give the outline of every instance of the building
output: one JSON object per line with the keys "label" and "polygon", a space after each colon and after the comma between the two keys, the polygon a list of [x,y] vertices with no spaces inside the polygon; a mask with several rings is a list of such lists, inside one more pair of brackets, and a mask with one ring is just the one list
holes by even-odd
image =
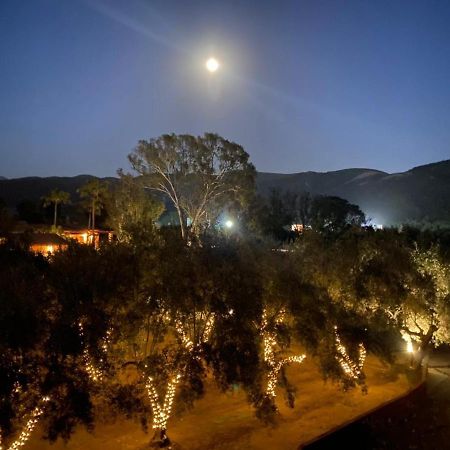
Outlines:
{"label": "building", "polygon": [[81,244],[93,244],[95,248],[99,248],[101,243],[112,242],[114,235],[112,231],[95,229],[95,230],[90,229],[70,230],[68,229],[63,231],[63,234],[66,239],[71,239]]}
{"label": "building", "polygon": [[62,251],[68,249],[68,244],[66,240],[60,236],[54,233],[30,233],[26,238],[28,242],[30,251],[31,251],[37,254],[41,254],[45,256],[53,255],[56,251]]}

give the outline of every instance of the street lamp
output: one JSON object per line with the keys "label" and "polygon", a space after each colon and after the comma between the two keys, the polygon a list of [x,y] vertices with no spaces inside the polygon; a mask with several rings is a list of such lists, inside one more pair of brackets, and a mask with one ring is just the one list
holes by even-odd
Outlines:
{"label": "street lamp", "polygon": [[407,343],[407,353],[411,354],[410,355],[410,368],[414,367],[413,366],[414,360],[414,350],[413,345],[411,340],[408,340]]}

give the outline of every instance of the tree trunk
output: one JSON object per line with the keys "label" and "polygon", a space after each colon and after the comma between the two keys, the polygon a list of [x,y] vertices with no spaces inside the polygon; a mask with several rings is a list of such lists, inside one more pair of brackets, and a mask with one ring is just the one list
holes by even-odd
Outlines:
{"label": "tree trunk", "polygon": [[179,218],[181,234],[182,239],[185,240],[186,238],[186,231],[185,226],[184,217],[183,213],[181,209],[178,205],[175,205],[176,207]]}
{"label": "tree trunk", "polygon": [[200,228],[197,222],[198,221],[191,223],[191,235],[196,239],[198,239],[200,235]]}
{"label": "tree trunk", "polygon": [[420,367],[424,358],[428,355],[430,347],[430,344],[434,334],[437,330],[437,328],[435,325],[431,325],[428,330],[426,334],[422,337],[420,341],[420,345],[419,349],[417,353],[416,362],[416,368]]}
{"label": "tree trunk", "polygon": [[169,449],[170,450],[172,447],[172,443],[167,435],[167,430],[165,429],[157,429],[150,442],[150,447],[163,448]]}
{"label": "tree trunk", "polygon": [[55,201],[54,206],[54,220],[53,224],[54,228],[56,228],[57,220],[57,208],[58,202]]}
{"label": "tree trunk", "polygon": [[95,230],[95,204],[93,201],[92,206],[92,230]]}

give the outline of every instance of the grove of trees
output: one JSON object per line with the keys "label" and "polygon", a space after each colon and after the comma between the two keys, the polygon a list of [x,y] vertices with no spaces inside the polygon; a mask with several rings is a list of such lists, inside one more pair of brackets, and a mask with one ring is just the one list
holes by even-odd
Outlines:
{"label": "grove of trees", "polygon": [[[359,208],[340,199],[273,193],[269,200],[257,200],[254,190],[254,169],[242,147],[209,133],[199,138],[172,135],[141,143],[129,157],[138,176],[120,173],[120,183],[107,193],[95,182],[84,190],[94,227],[95,215],[104,206],[119,239],[95,249],[89,245],[70,244],[68,249],[47,258],[29,252],[8,239],[0,245],[0,448],[17,449],[26,442],[38,422],[46,440],[68,439],[80,424],[91,431],[100,417],[133,418],[146,430],[153,429],[152,443],[160,447],[170,447],[170,418],[194,406],[212,380],[224,393],[236,386],[243,390],[262,423],[273,423],[278,418],[281,389],[287,404],[293,408],[297,394],[286,373],[288,365],[301,371],[304,358],[314,360],[323,377],[345,390],[357,387],[367,390],[364,368],[366,353],[374,354],[388,363],[393,362],[395,352],[405,350],[407,341],[415,347],[415,364],[418,368],[432,346],[450,342],[450,265],[448,249],[436,239],[410,230],[374,230],[363,226],[364,217]],[[150,196],[152,190],[168,196],[179,215],[179,228],[159,228],[154,224],[168,198]],[[294,219],[306,225],[303,233],[281,251],[274,244],[284,226]],[[215,223],[225,209],[241,221],[236,232],[224,233]]]}

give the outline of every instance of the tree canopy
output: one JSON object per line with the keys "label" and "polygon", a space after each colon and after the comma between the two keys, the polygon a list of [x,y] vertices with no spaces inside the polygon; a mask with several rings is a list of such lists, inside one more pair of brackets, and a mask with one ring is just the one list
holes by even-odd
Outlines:
{"label": "tree canopy", "polygon": [[141,140],[129,157],[133,169],[144,178],[145,187],[163,193],[170,201],[178,214],[182,238],[187,237],[188,222],[193,235],[198,235],[201,230],[215,224],[218,217],[225,209],[243,205],[253,193],[254,187],[255,169],[249,161],[249,156],[240,145],[223,138],[216,134],[206,133],[202,136],[180,135],[172,134],[149,140]]}
{"label": "tree canopy", "polygon": [[104,207],[106,200],[108,196],[108,186],[104,183],[102,183],[99,179],[95,178],[88,182],[78,189],[79,194],[81,198],[85,200],[85,204],[84,205],[89,212],[89,224],[90,228],[95,229],[95,222],[96,216],[100,214],[100,213]]}
{"label": "tree canopy", "polygon": [[70,195],[68,192],[62,191],[58,189],[53,189],[47,196],[43,197],[43,202],[44,206],[54,205],[54,217],[53,226],[56,227],[57,225],[57,213],[58,205],[67,204],[70,202]]}
{"label": "tree canopy", "polygon": [[[93,229],[97,213],[105,206],[118,239],[98,248],[74,243],[48,257],[36,255],[6,238],[0,244],[0,447],[11,443],[13,449],[24,443],[38,422],[48,440],[69,439],[76,427],[83,424],[90,431],[100,417],[136,419],[146,432],[150,426],[155,432],[153,445],[170,447],[170,417],[196,405],[211,381],[224,392],[237,387],[244,391],[258,418],[265,423],[274,423],[279,415],[280,391],[289,407],[295,407],[296,389],[289,380],[288,365],[301,371],[307,358],[317,365],[320,375],[345,390],[356,388],[368,392],[364,369],[367,352],[391,364],[395,352],[406,342],[414,346],[417,367],[432,346],[450,342],[450,253],[443,239],[411,230],[377,230],[364,226],[365,218],[359,207],[339,198],[272,192],[268,198],[254,196],[254,169],[242,147],[215,134],[195,136],[171,134],[140,142],[129,158],[138,176],[119,172],[120,180],[110,191],[96,178],[79,190],[89,210]],[[179,217],[181,232],[153,225],[163,209],[161,193],[171,202]],[[242,232],[205,233],[225,211],[242,217]],[[303,230],[284,249],[273,245],[275,241],[287,241],[292,223],[302,223]],[[48,198],[56,206],[65,197],[58,191]]]}

